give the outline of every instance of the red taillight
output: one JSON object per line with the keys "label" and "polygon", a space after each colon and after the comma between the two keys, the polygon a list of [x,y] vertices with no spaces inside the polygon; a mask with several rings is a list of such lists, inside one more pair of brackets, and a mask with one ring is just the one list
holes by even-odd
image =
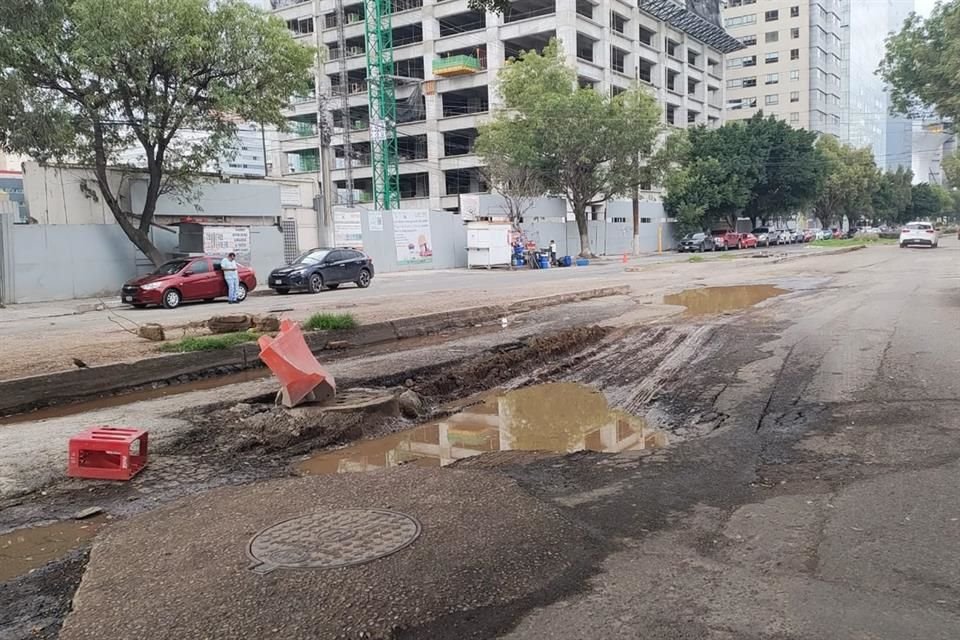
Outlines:
{"label": "red taillight", "polygon": [[933,229],[926,229],[927,233],[934,233],[935,230]]}
{"label": "red taillight", "polygon": [[910,229],[905,228],[901,230],[901,233],[909,233],[910,231]]}

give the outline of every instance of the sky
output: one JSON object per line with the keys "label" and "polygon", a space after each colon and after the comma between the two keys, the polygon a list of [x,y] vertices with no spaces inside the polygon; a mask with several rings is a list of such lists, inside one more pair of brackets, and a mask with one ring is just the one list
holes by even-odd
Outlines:
{"label": "sky", "polygon": [[927,16],[932,10],[936,3],[936,0],[915,0],[915,10],[919,15],[923,16]]}

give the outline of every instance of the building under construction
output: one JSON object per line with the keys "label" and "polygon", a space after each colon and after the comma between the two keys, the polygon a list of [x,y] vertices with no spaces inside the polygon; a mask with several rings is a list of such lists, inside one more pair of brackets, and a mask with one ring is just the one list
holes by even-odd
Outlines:
{"label": "building under construction", "polygon": [[649,86],[661,104],[665,124],[680,127],[695,124],[718,126],[723,120],[725,54],[742,47],[719,26],[716,12],[706,11],[696,2],[684,4],[668,0],[516,0],[505,15],[470,10],[467,0],[271,0],[273,11],[297,37],[321,50],[315,93],[293,98],[288,114],[294,128],[281,143],[286,173],[315,173],[322,177],[327,162],[335,205],[360,203],[366,207],[458,210],[460,194],[487,192],[474,151],[477,128],[497,105],[493,79],[506,60],[528,50],[541,50],[553,37],[558,38],[582,85],[615,95],[638,82]]}

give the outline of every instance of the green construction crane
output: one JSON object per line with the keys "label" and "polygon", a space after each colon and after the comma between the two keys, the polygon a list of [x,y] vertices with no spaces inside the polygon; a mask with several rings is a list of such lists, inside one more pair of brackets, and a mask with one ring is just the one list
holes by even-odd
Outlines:
{"label": "green construction crane", "polygon": [[399,208],[400,193],[396,127],[397,107],[394,80],[394,67],[391,16],[393,0],[365,0],[365,22],[367,79],[370,117],[370,141],[373,176],[373,191],[375,210],[389,210]]}

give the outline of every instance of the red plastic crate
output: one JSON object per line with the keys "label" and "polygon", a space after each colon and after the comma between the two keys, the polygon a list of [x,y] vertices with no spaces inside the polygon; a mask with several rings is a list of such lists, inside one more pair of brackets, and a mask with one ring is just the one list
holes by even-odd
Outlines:
{"label": "red plastic crate", "polygon": [[72,437],[69,442],[68,476],[80,478],[119,480],[129,480],[147,465],[148,432],[140,429],[113,427],[95,427]]}

